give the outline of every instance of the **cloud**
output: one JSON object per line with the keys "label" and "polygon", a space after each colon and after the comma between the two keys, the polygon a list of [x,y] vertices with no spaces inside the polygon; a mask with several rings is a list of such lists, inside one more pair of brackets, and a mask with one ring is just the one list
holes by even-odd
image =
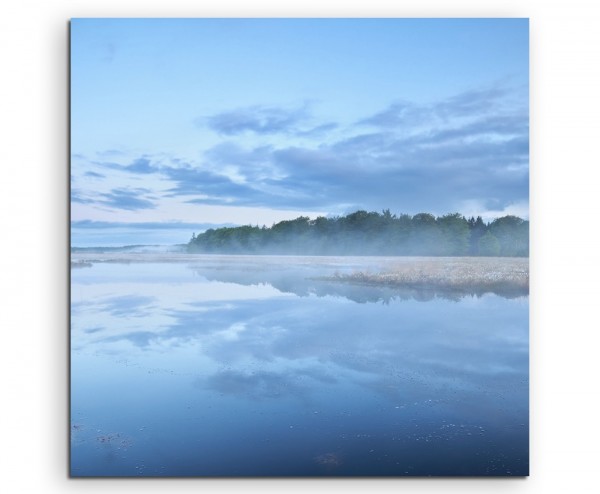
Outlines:
{"label": "cloud", "polygon": [[335,129],[339,128],[339,124],[332,122],[322,124],[312,128],[305,130],[300,130],[296,132],[296,135],[300,137],[320,137]]}
{"label": "cloud", "polygon": [[508,202],[526,198],[528,193],[528,130],[526,119],[515,116],[487,118],[450,129],[431,130],[406,137],[387,131],[359,135],[316,149],[291,148],[276,150],[273,159],[278,168],[286,173],[286,182],[293,185],[295,191],[309,193],[290,196],[310,203],[295,206],[314,206],[313,201],[332,205],[338,203],[350,204],[372,210],[390,207],[398,211],[436,210],[443,212],[454,210],[461,199],[487,197],[502,198]]}
{"label": "cloud", "polygon": [[154,173],[158,170],[152,166],[150,160],[143,158],[139,158],[129,165],[125,166],[124,169],[130,172],[144,174]]}
{"label": "cloud", "polygon": [[[428,104],[398,101],[344,129],[332,122],[315,124],[304,108],[289,110],[267,106],[257,106],[220,113],[202,121],[223,136],[236,136],[245,132],[253,133],[254,147],[245,147],[235,140],[226,139],[205,151],[198,162],[174,156],[140,156],[124,164],[105,162],[95,164],[141,176],[157,175],[164,187],[161,197],[178,198],[189,204],[263,207],[275,209],[317,210],[340,214],[357,209],[378,210],[389,208],[396,212],[416,213],[427,210],[437,214],[458,211],[461,205],[474,201],[481,205],[493,200],[499,209],[528,200],[529,132],[528,111],[523,102],[522,88],[493,87],[468,91]],[[157,199],[142,189],[118,188],[102,195],[102,204],[123,209],[153,209]],[[92,203],[91,195],[73,190],[73,202]],[[276,145],[265,138],[274,133],[286,134]],[[327,134],[334,130],[337,140],[318,140],[318,136]],[[304,141],[303,137],[315,137],[316,141]]]}
{"label": "cloud", "polygon": [[141,198],[140,195],[149,193],[150,190],[143,188],[137,188],[133,189],[125,188],[117,188],[108,193],[102,193],[99,195],[105,199],[96,202],[118,209],[131,210],[154,209],[157,205],[150,200]]}
{"label": "cloud", "polygon": [[488,115],[502,110],[507,99],[512,95],[508,88],[494,87],[493,88],[479,89],[466,91],[445,99],[428,104],[416,104],[411,102],[403,101],[393,103],[387,108],[369,117],[358,121],[358,125],[370,125],[382,128],[391,128],[415,126],[419,126],[423,124],[434,125],[450,121],[454,121],[466,118],[480,118],[484,115]]}
{"label": "cloud", "polygon": [[430,108],[416,105],[409,102],[398,102],[392,104],[386,109],[356,123],[386,128],[419,124],[432,117],[432,111]]}
{"label": "cloud", "polygon": [[107,161],[94,161],[93,164],[106,168],[115,170],[124,171],[135,174],[151,174],[160,172],[160,165],[153,163],[147,157],[143,156],[133,160],[130,164],[124,165],[115,162]]}
{"label": "cloud", "polygon": [[84,173],[84,176],[95,178],[105,178],[105,175],[98,173],[90,171]]}
{"label": "cloud", "polygon": [[169,196],[194,195],[221,197],[224,203],[228,197],[237,197],[241,200],[245,199],[243,195],[251,189],[247,186],[234,183],[229,177],[198,167],[188,167],[184,168],[170,167],[166,167],[162,170],[168,178],[175,183],[175,186],[167,191]]}
{"label": "cloud", "polygon": [[273,168],[270,162],[274,148],[269,145],[259,146],[249,150],[244,149],[234,142],[226,141],[213,147],[205,152],[205,166],[214,173],[222,174],[226,171],[236,175],[238,179],[249,180],[260,180],[271,175]]}
{"label": "cloud", "polygon": [[292,132],[298,124],[307,118],[306,110],[303,108],[289,110],[281,108],[257,105],[252,107],[242,108],[221,113],[210,116],[204,119],[198,119],[196,123],[201,124],[206,123],[212,130],[222,135],[233,136],[248,132],[265,135]]}
{"label": "cloud", "polygon": [[71,227],[75,229],[106,230],[116,229],[118,228],[140,230],[169,230],[192,229],[202,231],[211,228],[217,228],[225,226],[234,226],[229,223],[196,223],[176,221],[162,222],[113,222],[103,221],[82,220],[71,222]]}
{"label": "cloud", "polygon": [[76,188],[72,188],[71,191],[71,202],[73,203],[84,204],[92,204],[96,201],[88,197],[85,197],[85,192],[81,190]]}
{"label": "cloud", "polygon": [[485,117],[461,126],[452,127],[439,130],[433,131],[423,137],[420,141],[422,143],[437,143],[452,140],[479,137],[483,136],[498,137],[526,136],[529,130],[527,114],[511,114],[509,115],[504,115]]}
{"label": "cloud", "polygon": [[454,118],[467,115],[471,115],[490,111],[499,107],[500,103],[508,94],[507,88],[497,87],[471,90],[453,96],[434,105],[433,109],[435,113],[445,118]]}
{"label": "cloud", "polygon": [[[162,176],[172,186],[160,194],[167,198],[193,196],[186,202],[204,204],[247,204],[265,205],[258,197],[262,196],[266,197],[260,186],[267,183],[273,168],[270,163],[272,148],[263,146],[247,151],[232,143],[225,142],[205,152],[205,162],[199,165],[174,157],[160,163],[151,161],[148,157],[142,157],[125,166],[114,162],[96,162],[95,165],[139,175],[149,175],[153,174]],[[133,209],[155,208],[155,203],[137,196],[142,193],[150,193],[147,189],[128,189],[118,188],[107,194],[101,194],[105,199],[100,201],[90,199],[85,203],[99,203],[123,209]],[[73,201],[80,202],[87,200],[77,195]],[[243,168],[243,172],[237,173],[237,168]]]}
{"label": "cloud", "polygon": [[285,134],[305,138],[318,138],[339,127],[334,121],[310,126],[312,118],[305,106],[294,109],[288,109],[257,105],[251,107],[241,108],[217,114],[196,120],[197,125],[202,126],[206,125],[214,131],[223,136],[236,136],[248,132],[263,135]]}

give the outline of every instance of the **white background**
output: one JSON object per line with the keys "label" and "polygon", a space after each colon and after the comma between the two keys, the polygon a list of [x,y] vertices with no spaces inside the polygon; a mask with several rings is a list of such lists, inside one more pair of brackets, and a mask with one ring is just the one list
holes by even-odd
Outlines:
{"label": "white background", "polygon": [[[1,334],[0,479],[4,492],[272,492],[354,492],[459,493],[504,492],[509,493],[600,492],[597,464],[600,459],[600,374],[597,363],[600,358],[599,286],[600,272],[598,265],[600,208],[597,203],[600,130],[600,10],[593,1],[457,0],[384,1],[320,0],[184,1],[85,0],[79,1],[5,0],[0,10],[0,211],[2,236],[0,258],[0,328]],[[68,44],[68,18],[83,17],[258,17],[262,16],[399,17],[531,17],[531,204],[532,242],[531,271],[531,477],[527,479],[257,480],[68,480],[68,304],[67,265],[68,211]]]}

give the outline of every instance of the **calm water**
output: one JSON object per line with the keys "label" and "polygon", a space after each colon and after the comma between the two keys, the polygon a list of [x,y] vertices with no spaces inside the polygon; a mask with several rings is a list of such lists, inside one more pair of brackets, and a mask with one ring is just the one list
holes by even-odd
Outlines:
{"label": "calm water", "polygon": [[334,258],[329,259],[206,257],[190,262],[100,263],[72,270],[71,389],[71,471],[74,476],[378,476],[467,475],[520,476],[528,473],[528,298],[425,293],[338,284],[312,279],[321,275],[368,267],[374,259]]}

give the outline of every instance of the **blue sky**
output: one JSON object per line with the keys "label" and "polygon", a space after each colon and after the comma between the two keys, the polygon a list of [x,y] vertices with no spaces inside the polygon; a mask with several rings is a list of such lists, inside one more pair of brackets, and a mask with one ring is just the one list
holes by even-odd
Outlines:
{"label": "blue sky", "polygon": [[507,213],[528,217],[529,199],[528,20],[518,19],[74,19],[71,24],[71,94],[72,246],[186,243],[192,235],[212,226],[271,223],[300,216],[337,215],[360,209],[415,214],[419,212],[476,214],[490,219]]}

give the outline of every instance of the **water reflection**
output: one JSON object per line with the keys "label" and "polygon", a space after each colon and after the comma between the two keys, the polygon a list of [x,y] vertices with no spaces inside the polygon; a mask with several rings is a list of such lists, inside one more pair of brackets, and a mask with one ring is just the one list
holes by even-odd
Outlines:
{"label": "water reflection", "polygon": [[[385,295],[375,287],[343,286],[311,280],[312,266],[254,269],[241,272],[234,268],[180,264],[98,265],[73,273],[72,334],[72,402],[77,452],[72,455],[75,475],[140,475],[129,453],[144,457],[144,475],[519,475],[527,474],[528,359],[527,298],[508,299],[490,294],[452,299],[436,295],[425,303],[415,296]],[[109,465],[99,458],[100,437],[127,437],[130,451],[119,451]],[[140,422],[153,425],[140,431]]]}
{"label": "water reflection", "polygon": [[[405,286],[379,286],[341,281],[330,281],[323,276],[322,266],[311,269],[306,267],[302,269],[292,265],[285,268],[263,270],[248,268],[241,270],[225,270],[221,267],[209,264],[192,267],[196,273],[210,281],[215,281],[245,285],[269,285],[284,293],[289,293],[302,297],[313,295],[320,297],[331,296],[343,297],[358,303],[372,303],[376,302],[389,303],[394,300],[412,300],[427,301],[439,298],[457,301],[465,297],[482,296],[487,293],[491,293],[507,298],[515,298],[528,295],[528,288],[509,284],[499,284],[493,287],[464,286],[460,287],[445,287],[437,285]],[[339,270],[335,269],[334,273],[338,274]]]}

